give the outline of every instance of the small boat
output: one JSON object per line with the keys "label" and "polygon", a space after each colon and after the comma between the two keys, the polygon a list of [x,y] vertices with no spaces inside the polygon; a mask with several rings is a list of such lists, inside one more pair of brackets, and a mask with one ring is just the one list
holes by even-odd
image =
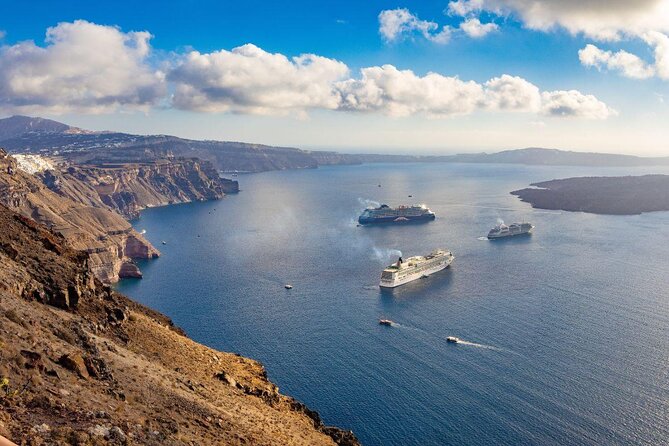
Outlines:
{"label": "small boat", "polygon": [[391,326],[393,322],[391,320],[385,319],[380,319],[379,322],[380,325]]}
{"label": "small boat", "polygon": [[287,285],[284,285],[285,289],[288,289],[289,290],[293,288],[293,286],[289,284],[285,284]]}
{"label": "small boat", "polygon": [[412,195],[408,195],[409,198],[412,198],[414,196]]}
{"label": "small boat", "polygon": [[167,242],[163,240],[161,243],[163,244],[161,245],[166,245],[167,243]]}
{"label": "small boat", "polygon": [[381,184],[378,184],[378,187],[382,187]]}
{"label": "small boat", "polygon": [[461,342],[461,341],[458,337],[450,336],[446,339],[448,343],[457,343]]}

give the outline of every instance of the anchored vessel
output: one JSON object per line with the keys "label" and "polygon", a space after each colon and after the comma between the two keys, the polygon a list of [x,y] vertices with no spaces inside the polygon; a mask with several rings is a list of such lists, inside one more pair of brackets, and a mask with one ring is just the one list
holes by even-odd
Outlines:
{"label": "anchored vessel", "polygon": [[526,223],[515,223],[508,225],[503,224],[499,224],[489,231],[488,235],[488,239],[493,239],[506,237],[518,235],[527,234],[531,232],[534,227],[532,224],[524,222]]}
{"label": "anchored vessel", "polygon": [[424,205],[414,205],[410,206],[402,205],[396,208],[392,208],[383,203],[379,208],[368,208],[361,214],[358,220],[359,224],[386,223],[395,223],[412,221],[431,220],[435,220],[435,214],[428,208]]}
{"label": "anchored vessel", "polygon": [[380,287],[389,288],[393,288],[423,277],[426,277],[447,267],[452,263],[454,257],[450,251],[442,250],[437,250],[426,256],[415,256],[404,260],[400,257],[398,261],[384,269],[381,276]]}

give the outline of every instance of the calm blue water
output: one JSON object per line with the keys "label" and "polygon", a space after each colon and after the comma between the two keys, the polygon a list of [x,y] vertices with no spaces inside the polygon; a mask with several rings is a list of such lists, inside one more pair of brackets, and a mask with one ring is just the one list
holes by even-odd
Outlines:
{"label": "calm blue water", "polygon": [[[221,350],[237,352],[262,361],[281,390],[319,411],[327,423],[354,430],[365,445],[539,445],[669,444],[669,212],[632,216],[607,216],[536,210],[507,193],[535,181],[572,176],[667,173],[668,169],[607,169],[503,165],[414,164],[408,165],[370,165],[266,173],[240,177],[242,193],[217,202],[188,204],[147,210],[135,224],[162,252],[162,258],[141,264],[145,279],[120,283],[119,290],[170,316],[196,340]],[[426,253],[439,246],[453,250],[457,260],[449,270],[386,293],[377,288],[380,271],[401,252],[406,256]],[[393,227],[356,227],[354,221],[368,200],[388,203],[419,202],[428,204],[437,214],[437,221],[420,225]],[[537,225],[534,236],[493,242],[479,240],[498,219],[510,222],[527,219]],[[444,338],[453,334],[472,344],[449,345]],[[397,322],[395,327],[378,326],[380,316]]]}

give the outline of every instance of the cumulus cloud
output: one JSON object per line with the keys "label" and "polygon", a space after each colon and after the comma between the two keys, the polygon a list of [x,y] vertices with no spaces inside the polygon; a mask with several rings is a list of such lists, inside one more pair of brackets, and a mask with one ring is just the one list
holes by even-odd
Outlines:
{"label": "cumulus cloud", "polygon": [[618,41],[622,39],[642,39],[654,50],[655,56],[654,66],[644,61],[639,57],[623,50],[615,51],[604,51],[593,45],[588,45],[579,52],[579,59],[584,66],[616,71],[627,77],[637,79],[645,79],[656,75],[664,80],[669,78],[669,0],[466,0],[454,0],[449,3],[446,13],[467,18],[462,26],[482,13],[516,17],[526,28],[542,31],[548,31],[558,28],[564,29],[573,34],[581,34],[598,41]]}
{"label": "cumulus cloud", "polygon": [[526,112],[557,117],[574,117],[590,119],[605,119],[615,113],[608,106],[591,95],[585,95],[575,90],[569,91],[541,92],[535,85],[519,77],[504,75],[490,80],[482,84],[472,81],[465,81],[431,72],[422,77],[409,70],[399,70],[390,64],[379,67],[369,67],[361,70],[361,78],[338,82],[336,86],[341,95],[340,110],[363,112],[377,112],[396,117],[401,117],[419,114],[434,118],[468,114],[478,111],[505,111]]}
{"label": "cumulus cloud", "polygon": [[405,8],[398,8],[391,10],[385,10],[381,11],[378,17],[379,23],[379,32],[384,39],[389,42],[395,41],[403,37],[417,33],[429,40],[436,43],[446,43],[450,40],[451,32],[450,27],[445,26],[440,29],[438,24],[434,22],[422,20]]}
{"label": "cumulus cloud", "polygon": [[578,54],[580,62],[585,66],[590,67],[594,67],[600,70],[605,69],[613,71],[617,71],[627,77],[638,79],[645,79],[654,76],[655,72],[654,68],[635,55],[622,50],[617,52],[605,51],[592,44],[588,44],[585,48],[581,49]]}
{"label": "cumulus cloud", "polygon": [[594,95],[587,95],[575,90],[567,91],[542,92],[542,107],[541,111],[544,115],[558,117],[573,117],[591,119],[604,119],[616,114],[615,110],[610,109],[606,104],[600,101]]}
{"label": "cumulus cloud", "polygon": [[499,26],[494,23],[483,23],[477,18],[468,18],[460,24],[459,28],[467,35],[473,38],[480,38],[485,36],[490,33],[498,30]]}
{"label": "cumulus cloud", "polygon": [[533,84],[522,78],[505,74],[500,77],[493,78],[485,83],[486,103],[486,107],[490,109],[505,111],[505,110],[516,111],[535,112],[540,110],[541,102],[541,96],[539,88]]}
{"label": "cumulus cloud", "polygon": [[194,51],[188,53],[170,73],[168,79],[176,85],[172,105],[181,109],[210,112],[232,112],[262,114],[284,114],[303,111],[312,108],[337,109],[340,98],[333,87],[333,83],[347,77],[349,70],[345,64],[336,60],[310,54],[289,58],[282,54],[269,53],[250,43],[233,49],[204,54]]}
{"label": "cumulus cloud", "polygon": [[650,30],[661,31],[669,31],[669,0],[663,0],[485,0],[458,0],[449,2],[448,12],[455,15],[464,16],[478,13],[482,11],[502,16],[512,15],[520,19],[525,26],[531,29],[546,31],[559,26],[574,34],[581,33],[598,40],[616,40],[625,35],[640,35]]}
{"label": "cumulus cloud", "polygon": [[663,79],[669,80],[669,37],[665,34],[655,31],[651,31],[644,34],[643,38],[647,44],[654,48],[655,62],[655,70],[658,76]]}
{"label": "cumulus cloud", "polygon": [[[389,65],[362,68],[358,76],[352,76],[346,64],[337,60],[312,54],[291,57],[278,53],[270,53],[252,44],[208,53],[192,51],[161,62],[165,73],[152,68],[148,61],[152,56],[147,32],[123,32],[116,27],[96,25],[85,21],[63,23],[48,29],[45,47],[30,41],[0,47],[0,111],[72,112],[93,113],[114,111],[123,108],[147,108],[159,105],[200,112],[223,112],[270,115],[303,115],[313,109],[383,114],[396,117],[419,115],[435,118],[482,112],[515,112],[603,119],[613,112],[595,97],[573,91],[541,92],[537,86],[519,77],[503,75],[483,83],[435,73],[421,75]],[[658,48],[668,46],[661,36],[648,34]],[[167,98],[168,85],[172,95]]]}
{"label": "cumulus cloud", "polygon": [[71,23],[61,23],[46,30],[46,47],[41,47],[30,41],[0,47],[0,109],[8,111],[42,111],[57,113],[73,111],[94,113],[112,111],[121,108],[139,108],[151,106],[164,96],[164,77],[161,72],[151,69],[147,62],[150,49],[149,41],[152,36],[147,32],[123,32],[116,27],[99,25],[79,20]]}
{"label": "cumulus cloud", "polygon": [[432,117],[468,114],[477,109],[484,97],[482,86],[472,81],[463,81],[455,77],[447,77],[431,72],[421,78],[410,70],[399,70],[390,64],[379,67],[369,67],[361,70],[361,78],[340,82],[336,85],[342,96],[341,109],[368,112],[374,111],[397,117],[406,116],[422,113]]}

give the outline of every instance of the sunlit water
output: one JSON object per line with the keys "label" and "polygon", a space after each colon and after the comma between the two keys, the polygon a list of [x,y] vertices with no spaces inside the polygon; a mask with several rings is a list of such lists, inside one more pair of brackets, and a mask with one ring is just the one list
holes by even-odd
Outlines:
{"label": "sunlit water", "polygon": [[[141,263],[145,279],[122,282],[119,290],[170,316],[196,340],[221,350],[237,352],[262,361],[281,390],[319,411],[327,423],[354,430],[365,445],[526,445],[669,444],[669,212],[629,216],[605,216],[533,209],[508,193],[536,181],[572,176],[666,173],[668,169],[609,169],[460,164],[407,164],[403,165],[369,165],[267,173],[239,177],[243,192],[220,201],[147,209],[135,224],[163,253],[160,259]],[[391,291],[381,293],[377,285],[381,270],[399,255],[425,254],[438,247],[451,249],[457,258],[450,269]],[[410,226],[356,227],[355,218],[370,200],[390,204],[427,203],[438,216],[434,222]],[[491,242],[481,238],[500,219],[509,222],[527,220],[537,225],[533,236]],[[447,336],[461,337],[463,344],[446,344]],[[392,327],[378,325],[380,317],[394,320]]]}

